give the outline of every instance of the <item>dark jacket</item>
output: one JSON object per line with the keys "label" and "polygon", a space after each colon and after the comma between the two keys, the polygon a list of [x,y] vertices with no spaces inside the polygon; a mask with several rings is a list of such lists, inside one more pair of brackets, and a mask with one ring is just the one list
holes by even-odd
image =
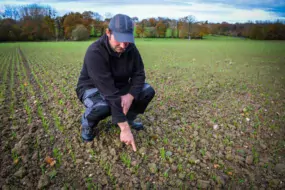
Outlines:
{"label": "dark jacket", "polygon": [[97,88],[101,94],[105,98],[111,109],[112,119],[113,123],[123,122],[127,121],[126,117],[123,112],[121,105],[121,101],[122,89],[126,89],[129,85],[129,93],[134,96],[136,100],[143,87],[145,80],[145,75],[144,66],[139,52],[134,44],[130,44],[125,51],[121,54],[114,52],[111,48],[109,44],[107,35],[103,35],[100,39],[90,45],[86,52],[83,65],[78,82],[76,90],[78,98],[82,101],[82,98],[85,90],[92,88]]}

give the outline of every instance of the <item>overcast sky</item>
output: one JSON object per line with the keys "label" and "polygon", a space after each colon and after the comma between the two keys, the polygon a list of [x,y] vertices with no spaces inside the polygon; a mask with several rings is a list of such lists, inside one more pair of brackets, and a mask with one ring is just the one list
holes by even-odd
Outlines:
{"label": "overcast sky", "polygon": [[140,20],[144,18],[155,17],[159,16],[173,18],[177,19],[189,15],[194,15],[197,21],[222,22],[222,21],[233,22],[245,22],[249,20],[253,21],[258,20],[272,20],[281,19],[285,20],[285,0],[199,0],[188,0],[184,1],[180,0],[145,0],[141,1],[135,0],[79,0],[34,0],[36,1],[28,0],[0,0],[0,11],[4,4],[26,4],[37,3],[45,5],[49,5],[57,10],[58,14],[61,15],[71,11],[78,12],[89,11],[97,12],[103,16],[108,12],[113,14],[121,13],[126,14],[132,17],[137,16]]}

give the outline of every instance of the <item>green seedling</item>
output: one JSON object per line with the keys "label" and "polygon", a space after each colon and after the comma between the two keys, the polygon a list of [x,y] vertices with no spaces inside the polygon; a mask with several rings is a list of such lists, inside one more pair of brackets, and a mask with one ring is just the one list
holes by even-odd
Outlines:
{"label": "green seedling", "polygon": [[50,173],[49,171],[49,175],[50,179],[53,179],[57,174],[57,172],[54,168]]}
{"label": "green seedling", "polygon": [[181,163],[179,163],[177,167],[177,168],[179,172],[183,171],[183,167]]}
{"label": "green seedling", "polygon": [[166,156],[164,147],[160,149],[160,156],[162,160],[165,160]]}
{"label": "green seedling", "polygon": [[169,173],[168,175],[169,169],[167,169],[163,174],[164,177],[167,178],[169,177]]}
{"label": "green seedling", "polygon": [[191,172],[188,174],[189,178],[190,181],[194,181],[195,179],[195,173],[193,172]]}
{"label": "green seedling", "polygon": [[95,151],[93,149],[89,149],[89,152],[91,155],[92,160],[95,160]]}
{"label": "green seedling", "polygon": [[86,179],[87,187],[88,190],[97,190],[98,188],[98,187],[93,181],[91,177],[90,177]]}
{"label": "green seedling", "polygon": [[206,151],[205,147],[204,149],[201,149],[200,152],[202,156],[205,156]]}
{"label": "green seedling", "polygon": [[120,156],[120,158],[125,165],[129,168],[130,168],[131,164],[131,159],[127,153],[122,153]]}
{"label": "green seedling", "polygon": [[168,144],[168,138],[166,137],[163,138],[163,143],[166,144]]}
{"label": "green seedling", "polygon": [[62,155],[59,149],[58,148],[54,148],[53,151],[53,157],[57,160],[56,165],[58,168],[61,164],[62,158]]}
{"label": "green seedling", "polygon": [[12,158],[14,163],[18,163],[19,159],[19,155],[14,151],[12,151]]}

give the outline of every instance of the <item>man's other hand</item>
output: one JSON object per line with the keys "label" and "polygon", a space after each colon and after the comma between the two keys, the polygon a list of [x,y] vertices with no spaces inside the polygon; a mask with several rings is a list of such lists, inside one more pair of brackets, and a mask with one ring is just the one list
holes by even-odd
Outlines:
{"label": "man's other hand", "polygon": [[133,149],[133,151],[136,151],[137,150],[136,147],[133,135],[127,122],[122,122],[124,123],[118,123],[119,126],[121,130],[120,137],[121,142],[125,143],[127,145],[131,145]]}
{"label": "man's other hand", "polygon": [[123,112],[126,116],[128,112],[134,98],[131,94],[128,93],[128,94],[121,96],[121,105],[123,109]]}

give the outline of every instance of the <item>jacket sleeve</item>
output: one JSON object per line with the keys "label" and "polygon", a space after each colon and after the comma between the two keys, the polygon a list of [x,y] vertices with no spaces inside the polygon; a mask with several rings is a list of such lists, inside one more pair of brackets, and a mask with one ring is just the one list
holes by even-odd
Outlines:
{"label": "jacket sleeve", "polygon": [[107,62],[100,53],[92,50],[88,50],[85,56],[84,60],[84,64],[86,64],[87,69],[89,77],[90,77],[99,91],[105,98],[111,109],[112,118],[112,122],[115,123],[123,122],[127,121],[126,117],[123,112],[121,105],[121,97],[122,96],[118,95],[119,91],[115,86],[113,78]]}
{"label": "jacket sleeve", "polygon": [[145,82],[145,76],[144,65],[141,57],[139,52],[135,46],[135,57],[134,61],[135,61],[134,65],[133,72],[131,79],[132,79],[131,87],[129,93],[136,99],[138,99],[139,93],[141,92]]}

